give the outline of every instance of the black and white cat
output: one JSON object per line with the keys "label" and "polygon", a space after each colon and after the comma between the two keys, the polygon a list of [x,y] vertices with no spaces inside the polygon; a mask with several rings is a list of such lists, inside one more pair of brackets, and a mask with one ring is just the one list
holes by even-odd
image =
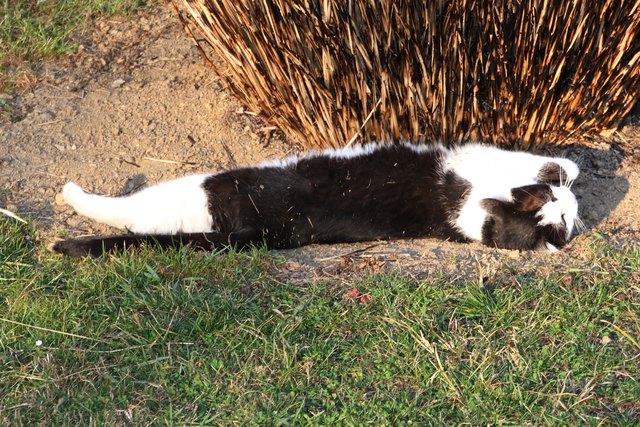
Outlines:
{"label": "black and white cat", "polygon": [[372,143],[364,145],[316,152],[215,174],[188,176],[147,188],[128,196],[115,198],[86,193],[77,185],[70,182],[63,187],[63,199],[78,213],[99,222],[130,231],[129,235],[62,240],[54,245],[54,250],[72,256],[93,255],[146,242],[163,246],[187,244],[204,249],[265,244],[269,248],[292,248],[314,243],[350,242],[430,236],[460,242],[476,241],[498,248],[556,250],[567,244],[578,221],[577,202],[569,187],[579,173],[577,165],[568,159],[501,150],[495,147],[473,144],[452,148],[435,145]]}

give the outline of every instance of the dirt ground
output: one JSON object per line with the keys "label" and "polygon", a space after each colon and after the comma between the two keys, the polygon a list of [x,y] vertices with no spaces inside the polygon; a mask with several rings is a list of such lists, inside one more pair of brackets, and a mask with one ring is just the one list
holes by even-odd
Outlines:
{"label": "dirt ground", "polygon": [[[80,53],[42,65],[37,83],[24,92],[0,94],[8,103],[0,108],[0,207],[32,219],[37,226],[44,245],[58,236],[116,232],[78,216],[60,202],[59,191],[67,181],[75,181],[86,189],[104,194],[124,194],[145,185],[191,173],[222,170],[300,151],[300,146],[289,142],[278,132],[269,130],[228,93],[204,62],[180,26],[172,9],[165,7],[132,18],[103,20],[97,24],[93,32],[82,37]],[[334,276],[343,277],[355,272],[394,269],[419,277],[443,272],[450,276],[476,274],[479,278],[525,271],[539,272],[559,265],[588,266],[593,240],[604,238],[614,246],[637,245],[640,240],[640,117],[632,115],[621,129],[601,144],[603,149],[595,150],[576,145],[554,151],[577,161],[583,171],[574,188],[580,203],[580,214],[588,230],[576,237],[566,250],[554,255],[490,249],[477,244],[457,244],[429,239],[347,245],[315,246],[280,252],[288,261],[282,265],[282,274],[290,279]]]}

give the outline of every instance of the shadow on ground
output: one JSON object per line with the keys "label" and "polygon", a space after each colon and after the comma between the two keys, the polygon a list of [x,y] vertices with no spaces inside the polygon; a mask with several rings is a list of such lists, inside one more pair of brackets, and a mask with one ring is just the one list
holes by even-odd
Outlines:
{"label": "shadow on ground", "polygon": [[581,173],[572,188],[579,202],[579,214],[587,229],[591,229],[608,217],[616,208],[625,197],[629,190],[629,183],[626,177],[615,173],[621,168],[623,157],[622,152],[611,150],[605,151],[576,146],[565,150],[565,156],[573,160],[579,165]]}

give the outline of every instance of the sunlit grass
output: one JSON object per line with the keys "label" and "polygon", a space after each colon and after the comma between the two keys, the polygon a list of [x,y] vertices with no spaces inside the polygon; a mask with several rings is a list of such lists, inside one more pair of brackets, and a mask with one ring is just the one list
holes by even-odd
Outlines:
{"label": "sunlit grass", "polygon": [[85,29],[90,28],[92,19],[100,16],[131,12],[155,1],[143,0],[65,0],[61,1],[47,0],[42,1],[20,0],[0,0],[0,57],[11,56],[23,57],[32,60],[69,51],[76,47],[69,36],[78,28]]}
{"label": "sunlit grass", "polygon": [[77,46],[77,33],[91,29],[96,18],[118,14],[126,14],[148,6],[158,4],[157,0],[0,0],[0,90],[10,88],[13,82],[20,80],[30,80],[28,76],[14,74],[28,74],[30,68],[21,67],[20,64],[26,63],[32,66],[40,60],[76,50]]}
{"label": "sunlit grass", "polygon": [[[347,285],[326,280],[297,286],[277,279],[273,273],[279,262],[266,252],[203,254],[188,250],[168,251],[145,250],[99,259],[65,259],[44,250],[29,227],[0,222],[0,423],[31,425],[144,424],[271,425],[300,424],[338,425],[473,424],[629,424],[638,419],[640,351],[637,344],[640,327],[640,289],[636,281],[640,252],[636,249],[614,250],[599,242],[593,249],[591,267],[562,271],[541,277],[529,274],[482,285],[475,280],[452,282],[441,276],[418,281],[396,275],[372,275]],[[349,289],[371,294],[370,301],[347,298]]]}

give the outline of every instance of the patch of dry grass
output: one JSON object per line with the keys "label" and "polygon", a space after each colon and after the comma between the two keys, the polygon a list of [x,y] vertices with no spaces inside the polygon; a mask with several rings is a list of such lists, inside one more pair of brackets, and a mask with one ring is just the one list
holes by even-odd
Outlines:
{"label": "patch of dry grass", "polygon": [[234,94],[252,110],[308,146],[341,146],[358,139],[395,139],[460,141],[470,139],[526,147],[542,143],[562,144],[568,136],[611,132],[632,108],[640,88],[640,0],[609,0],[591,3],[556,0],[505,0],[501,2],[389,0],[347,2],[340,0],[298,2],[286,0],[252,1],[218,0],[173,0],[177,9],[184,10],[188,29],[206,54],[211,48],[225,64],[211,62],[216,72],[223,77]]}

